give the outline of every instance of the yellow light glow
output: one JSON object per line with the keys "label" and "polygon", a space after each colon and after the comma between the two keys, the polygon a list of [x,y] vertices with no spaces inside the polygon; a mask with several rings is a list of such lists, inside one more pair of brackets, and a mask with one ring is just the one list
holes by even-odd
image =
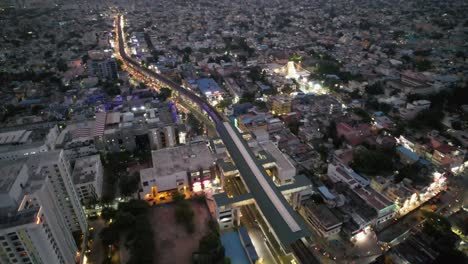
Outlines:
{"label": "yellow light glow", "polygon": [[360,242],[365,240],[366,238],[366,234],[362,231],[360,232],[359,233],[355,235],[356,241]]}

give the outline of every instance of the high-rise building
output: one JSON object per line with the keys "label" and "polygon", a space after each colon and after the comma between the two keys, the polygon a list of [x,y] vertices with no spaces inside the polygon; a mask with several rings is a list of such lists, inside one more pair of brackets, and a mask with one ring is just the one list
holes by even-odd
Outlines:
{"label": "high-rise building", "polygon": [[81,233],[85,231],[87,227],[85,216],[72,183],[68,161],[64,159],[62,151],[53,151],[35,155],[29,158],[0,163],[0,263],[74,263],[78,248],[73,237],[73,232]]}

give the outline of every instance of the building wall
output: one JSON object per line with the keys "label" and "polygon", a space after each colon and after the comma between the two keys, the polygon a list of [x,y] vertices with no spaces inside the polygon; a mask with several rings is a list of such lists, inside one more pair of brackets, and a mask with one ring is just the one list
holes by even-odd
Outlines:
{"label": "building wall", "polygon": [[64,158],[63,151],[62,151],[56,155],[51,155],[49,159],[45,160],[40,160],[38,165],[36,162],[31,162],[30,167],[31,172],[44,174],[50,181],[52,189],[59,205],[60,211],[66,218],[68,227],[71,232],[78,231],[85,232],[87,228],[87,223],[84,212],[73,184],[69,164]]}
{"label": "building wall", "polygon": [[322,224],[321,219],[317,218],[315,214],[309,209],[305,205],[302,209],[304,215],[307,222],[314,227],[314,229],[320,233],[323,237],[328,237],[332,235],[336,234],[340,232],[342,223],[337,224],[332,227],[326,227]]}

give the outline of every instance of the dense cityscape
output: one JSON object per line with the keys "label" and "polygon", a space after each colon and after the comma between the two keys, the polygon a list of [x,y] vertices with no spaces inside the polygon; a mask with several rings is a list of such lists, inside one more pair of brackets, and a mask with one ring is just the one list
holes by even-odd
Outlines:
{"label": "dense cityscape", "polygon": [[0,9],[0,263],[45,264],[241,264],[392,263],[396,264],[467,263],[468,241],[468,4],[462,0],[334,0],[281,1],[275,0],[100,0],[96,1],[26,0],[1,0]]}

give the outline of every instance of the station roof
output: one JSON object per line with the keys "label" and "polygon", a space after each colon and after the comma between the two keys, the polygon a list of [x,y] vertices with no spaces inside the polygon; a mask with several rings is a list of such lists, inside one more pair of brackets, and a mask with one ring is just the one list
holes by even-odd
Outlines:
{"label": "station roof", "polygon": [[[291,207],[262,167],[244,140],[235,140],[228,131],[229,127],[234,132],[238,139],[242,139],[240,133],[228,122],[218,124],[218,131],[232,158],[249,190],[253,190],[251,193],[256,202],[257,207],[263,215],[282,245],[287,246],[301,238],[311,236],[304,222]],[[256,175],[249,165],[252,160],[262,175]],[[250,157],[244,157],[241,152],[241,149],[245,149]],[[237,144],[241,143],[242,146],[235,145]],[[264,180],[259,181],[262,176]],[[266,183],[266,186],[261,183]]]}

